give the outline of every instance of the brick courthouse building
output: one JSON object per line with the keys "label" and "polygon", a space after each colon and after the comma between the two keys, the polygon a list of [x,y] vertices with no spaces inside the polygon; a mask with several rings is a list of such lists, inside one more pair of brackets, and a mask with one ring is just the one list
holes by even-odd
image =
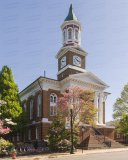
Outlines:
{"label": "brick courthouse building", "polygon": [[[104,134],[110,138],[114,140],[114,128],[106,127],[105,122],[105,102],[106,98],[109,93],[103,91],[110,86],[108,85],[91,72],[86,72],[86,56],[89,54],[85,50],[81,48],[81,37],[82,25],[78,20],[74,12],[72,4],[71,4],[68,15],[61,26],[62,34],[62,43],[63,45],[55,56],[58,60],[58,67],[57,80],[52,79],[44,77],[40,77],[20,92],[20,98],[23,103],[26,110],[28,114],[29,123],[29,127],[28,132],[21,136],[18,135],[17,138],[15,136],[14,142],[27,141],[44,140],[48,129],[53,120],[53,113],[54,107],[57,101],[57,98],[60,97],[63,92],[71,86],[79,86],[85,89],[89,86],[96,91],[94,102],[95,106],[101,110],[97,113],[98,119],[96,123],[97,128]],[[90,133],[90,130],[85,128],[84,135],[85,140]]]}

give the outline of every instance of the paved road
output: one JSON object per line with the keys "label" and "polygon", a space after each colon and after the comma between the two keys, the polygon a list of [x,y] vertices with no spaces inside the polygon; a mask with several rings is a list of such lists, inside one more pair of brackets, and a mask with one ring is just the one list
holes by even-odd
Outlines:
{"label": "paved road", "polygon": [[[124,152],[119,152],[105,153],[92,154],[80,156],[67,157],[53,158],[51,159],[56,160],[128,160],[128,151],[122,151]],[[44,160],[50,160],[47,158],[45,159],[41,159]]]}

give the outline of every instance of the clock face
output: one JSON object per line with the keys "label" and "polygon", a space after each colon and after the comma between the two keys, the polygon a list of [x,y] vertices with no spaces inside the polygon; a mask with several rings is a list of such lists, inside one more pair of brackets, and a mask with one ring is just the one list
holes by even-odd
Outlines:
{"label": "clock face", "polygon": [[61,68],[65,66],[66,64],[66,56],[62,58],[61,61]]}
{"label": "clock face", "polygon": [[81,67],[81,58],[77,56],[73,56],[73,64]]}

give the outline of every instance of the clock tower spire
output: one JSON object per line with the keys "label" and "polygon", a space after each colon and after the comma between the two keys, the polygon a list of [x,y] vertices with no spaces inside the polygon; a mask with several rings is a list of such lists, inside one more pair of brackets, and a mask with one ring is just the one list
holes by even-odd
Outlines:
{"label": "clock tower spire", "polygon": [[66,46],[80,46],[81,44],[81,34],[82,26],[79,22],[77,17],[74,12],[73,6],[71,3],[69,10],[69,12],[67,16],[64,21],[65,22],[61,25],[62,35],[62,41],[63,47]]}
{"label": "clock tower spire", "polygon": [[58,72],[57,74],[58,80],[61,80],[65,78],[71,74],[83,73],[86,72],[85,67],[85,59],[88,54],[86,51],[81,48],[81,36],[82,26],[74,12],[73,6],[71,3],[69,10],[69,12],[67,16],[64,21],[65,22],[61,25],[62,35],[62,44],[63,46],[59,51],[56,56],[56,57],[58,60]]}

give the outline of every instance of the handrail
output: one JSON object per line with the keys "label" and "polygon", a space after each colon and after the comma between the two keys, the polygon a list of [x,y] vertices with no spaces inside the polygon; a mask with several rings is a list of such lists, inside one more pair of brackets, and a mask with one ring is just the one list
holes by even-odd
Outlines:
{"label": "handrail", "polygon": [[[111,140],[108,138],[97,129],[96,128],[92,126],[93,131],[96,133],[96,130],[100,135],[104,136],[104,142],[102,143],[104,143],[109,147],[111,147]],[[109,142],[105,142],[105,139],[109,140],[107,141]],[[98,136],[98,138],[99,138],[99,137]]]}
{"label": "handrail", "polygon": [[97,131],[107,139],[110,141],[112,141],[110,139],[103,134],[97,129],[93,127],[96,131]]}

